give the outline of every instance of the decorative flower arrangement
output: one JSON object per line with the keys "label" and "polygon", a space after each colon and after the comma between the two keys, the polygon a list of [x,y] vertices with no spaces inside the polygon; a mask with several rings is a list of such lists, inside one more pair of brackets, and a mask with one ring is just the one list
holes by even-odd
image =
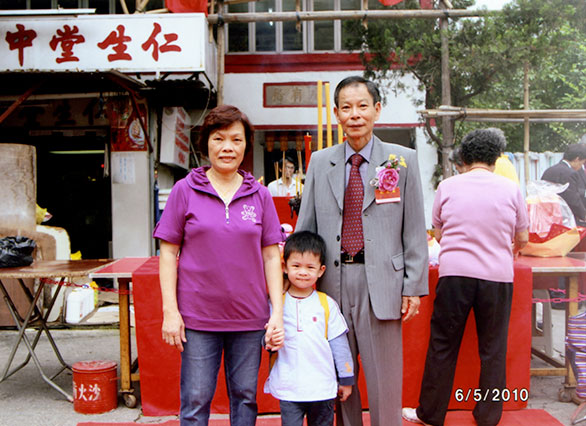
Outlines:
{"label": "decorative flower arrangement", "polygon": [[406,168],[407,165],[403,156],[398,157],[394,154],[390,154],[386,163],[382,166],[376,168],[376,177],[371,180],[370,184],[380,191],[391,192],[396,189],[399,179],[400,166]]}

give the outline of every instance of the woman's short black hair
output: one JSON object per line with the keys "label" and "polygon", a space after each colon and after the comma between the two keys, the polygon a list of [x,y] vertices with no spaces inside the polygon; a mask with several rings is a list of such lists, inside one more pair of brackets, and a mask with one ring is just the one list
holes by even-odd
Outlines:
{"label": "woman's short black hair", "polygon": [[216,130],[225,128],[236,122],[240,121],[243,125],[245,132],[246,145],[245,150],[245,154],[249,152],[252,148],[254,140],[254,128],[244,113],[234,106],[230,105],[221,105],[211,110],[207,115],[200,129],[198,144],[200,152],[207,158],[209,154],[208,147],[208,142],[210,134]]}
{"label": "woman's short black hair", "polygon": [[304,253],[309,252],[319,256],[321,265],[325,264],[326,245],[325,242],[321,236],[315,233],[308,231],[302,231],[291,234],[286,240],[283,251],[283,257],[285,264],[292,253]]}
{"label": "woman's short black hair", "polygon": [[499,156],[503,153],[506,146],[506,139],[502,130],[495,128],[488,128],[486,129],[480,129],[472,131],[465,135],[460,146],[461,151],[460,155],[464,164],[470,165],[477,162],[486,164],[490,166],[494,165]]}
{"label": "woman's short black hair", "polygon": [[348,86],[354,86],[358,85],[363,84],[367,87],[367,89],[373,100],[373,105],[381,101],[381,98],[379,90],[376,84],[371,81],[364,78],[360,76],[351,76],[342,80],[337,86],[334,92],[334,102],[336,107],[339,107],[338,100],[339,102],[339,94],[342,89]]}

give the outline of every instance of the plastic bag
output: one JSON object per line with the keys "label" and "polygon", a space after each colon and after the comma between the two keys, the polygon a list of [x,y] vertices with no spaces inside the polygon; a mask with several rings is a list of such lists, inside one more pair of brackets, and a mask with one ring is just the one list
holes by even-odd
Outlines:
{"label": "plastic bag", "polygon": [[0,267],[4,268],[26,266],[30,265],[33,261],[32,254],[36,246],[35,240],[20,236],[15,237],[6,237],[0,239]]}
{"label": "plastic bag", "polygon": [[527,196],[526,200],[529,218],[529,232],[534,233],[541,237],[546,237],[549,233],[552,225],[557,224],[562,225],[570,229],[576,227],[574,215],[566,202],[558,194],[566,190],[569,184],[557,184],[541,180],[529,182],[527,186]]}

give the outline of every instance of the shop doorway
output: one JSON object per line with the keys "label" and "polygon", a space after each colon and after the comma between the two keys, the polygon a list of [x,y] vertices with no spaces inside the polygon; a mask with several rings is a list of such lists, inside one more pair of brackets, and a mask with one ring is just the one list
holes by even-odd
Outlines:
{"label": "shop doorway", "polygon": [[108,157],[109,134],[100,134],[96,132],[86,132],[81,136],[65,136],[57,131],[50,135],[31,137],[30,141],[37,149],[37,203],[51,214],[52,218],[44,224],[63,228],[69,233],[72,254],[80,251],[82,258],[111,258],[112,227],[111,212],[111,182],[108,171]]}

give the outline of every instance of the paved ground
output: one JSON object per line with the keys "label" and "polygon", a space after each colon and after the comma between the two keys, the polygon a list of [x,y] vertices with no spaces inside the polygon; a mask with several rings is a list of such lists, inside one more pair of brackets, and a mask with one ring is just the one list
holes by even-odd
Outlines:
{"label": "paved ground", "polygon": [[[96,415],[86,415],[77,413],[73,410],[73,406],[41,379],[34,365],[31,361],[26,367],[0,384],[0,426],[76,426],[78,422],[87,421],[137,421],[143,423],[156,423],[170,418],[142,417],[140,407],[131,410],[120,403],[116,409],[108,413]],[[51,330],[66,361],[72,363],[83,360],[119,359],[118,332],[115,328],[79,328],[68,330]],[[573,403],[563,403],[558,401],[558,391],[562,384],[562,377],[532,377],[528,407],[544,409],[565,425],[570,425],[570,418],[577,406]],[[39,358],[49,376],[58,370],[58,364],[46,339],[42,338],[38,346]],[[16,335],[16,331],[0,330],[0,374],[2,373]],[[561,355],[563,344],[563,330],[556,325],[563,324],[563,311],[554,311],[554,346],[557,356]],[[70,393],[72,385],[72,373],[66,370],[55,381]],[[24,351],[20,350],[17,354],[17,359],[23,359]],[[539,365],[542,361],[536,360],[535,365]]]}

